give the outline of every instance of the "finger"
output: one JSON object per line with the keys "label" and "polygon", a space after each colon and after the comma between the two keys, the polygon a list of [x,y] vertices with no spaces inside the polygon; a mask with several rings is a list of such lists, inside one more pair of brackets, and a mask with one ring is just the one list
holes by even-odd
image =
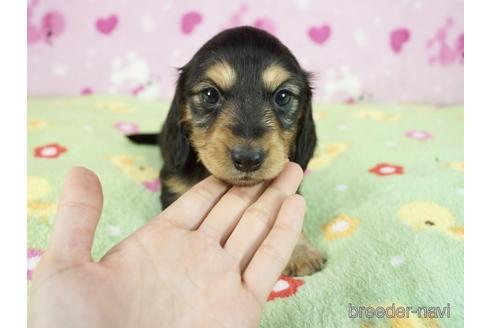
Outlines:
{"label": "finger", "polygon": [[196,229],[203,219],[222,196],[229,188],[227,184],[212,176],[210,176],[197,184],[179,198],[158,216],[157,219],[169,222],[180,227],[191,230]]}
{"label": "finger", "polygon": [[288,163],[281,173],[271,184],[255,203],[248,208],[225,244],[224,249],[229,252],[239,260],[241,270],[243,270],[262,241],[270,230],[282,203],[288,196],[295,193],[302,179],[303,173],[299,165],[294,163]]}
{"label": "finger", "polygon": [[223,245],[225,241],[229,236],[246,209],[250,205],[257,200],[260,195],[266,188],[266,183],[262,183],[251,187],[232,187],[220,200],[217,204],[210,212],[200,226],[198,230],[202,231],[209,236],[218,241]]}
{"label": "finger", "polygon": [[67,174],[58,206],[54,230],[48,250],[64,260],[75,262],[80,261],[90,261],[94,234],[96,228],[99,220],[103,204],[103,198],[101,185],[97,176],[91,171],[82,167],[74,167]]}
{"label": "finger", "polygon": [[253,292],[258,300],[265,300],[269,294],[282,271],[285,267],[299,238],[302,228],[304,215],[305,203],[303,197],[299,195],[292,195],[287,198],[282,205],[277,218],[272,229],[255,254],[243,274],[243,280],[248,289]]}

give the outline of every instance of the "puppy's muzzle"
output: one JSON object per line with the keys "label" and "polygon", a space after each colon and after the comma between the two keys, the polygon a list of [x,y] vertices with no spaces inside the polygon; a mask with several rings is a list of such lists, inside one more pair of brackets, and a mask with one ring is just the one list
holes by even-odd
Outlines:
{"label": "puppy's muzzle", "polygon": [[243,172],[252,172],[258,170],[261,166],[265,158],[265,154],[263,150],[259,149],[255,149],[251,147],[247,146],[240,146],[232,149],[230,155],[233,163],[236,169]]}

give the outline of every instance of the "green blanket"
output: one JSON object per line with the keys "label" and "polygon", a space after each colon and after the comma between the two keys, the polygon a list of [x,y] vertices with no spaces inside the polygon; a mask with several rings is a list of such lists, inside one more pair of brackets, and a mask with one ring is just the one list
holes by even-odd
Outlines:
{"label": "green blanket", "polygon": [[[307,202],[305,232],[314,245],[326,254],[328,260],[325,269],[309,277],[281,277],[272,291],[261,321],[261,327],[463,327],[463,106],[438,108],[429,106],[356,104],[352,105],[318,105],[314,106],[319,142],[316,156],[311,162],[302,186],[302,192]],[[124,98],[100,97],[77,98],[29,99],[28,107],[28,285],[33,270],[46,245],[52,228],[58,195],[64,175],[71,166],[82,165],[94,170],[101,179],[105,197],[102,219],[97,230],[93,254],[97,260],[112,246],[156,215],[160,210],[158,172],[162,164],[157,147],[132,145],[123,134],[139,131],[158,131],[167,111],[168,103]]]}

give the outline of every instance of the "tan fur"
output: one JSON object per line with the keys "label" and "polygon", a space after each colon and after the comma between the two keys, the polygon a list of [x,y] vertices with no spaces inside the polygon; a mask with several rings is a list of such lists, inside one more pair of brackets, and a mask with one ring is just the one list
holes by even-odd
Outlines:
{"label": "tan fur", "polygon": [[293,276],[302,276],[309,275],[318,271],[321,269],[326,261],[325,257],[309,243],[304,234],[302,233],[295,247],[287,265],[282,274]]}
{"label": "tan fur", "polygon": [[219,61],[206,70],[205,75],[214,82],[217,86],[223,90],[229,89],[233,86],[235,82],[237,77],[236,73],[230,64],[225,61]]}
{"label": "tan fur", "polygon": [[172,193],[181,194],[185,193],[191,186],[186,182],[180,178],[176,176],[172,176],[168,178],[169,179],[163,181],[163,183]]}
{"label": "tan fur", "polygon": [[272,92],[276,90],[279,86],[287,80],[290,76],[289,72],[284,68],[278,64],[272,64],[265,69],[262,74],[263,82],[267,90]]}
{"label": "tan fur", "polygon": [[[237,137],[226,127],[231,125],[233,121],[233,108],[224,108],[215,121],[213,126],[207,129],[201,129],[194,125],[191,131],[191,142],[197,151],[199,158],[204,165],[211,173],[227,182],[237,185],[252,185],[262,181],[272,179],[278,175],[288,160],[290,143],[294,137],[293,132],[286,132],[281,130],[277,125],[276,121],[272,121],[273,126],[267,134],[258,140],[245,140]],[[239,171],[235,168],[229,156],[230,150],[235,147],[248,144],[254,148],[261,148],[268,153],[264,163],[257,171],[247,173]],[[244,177],[249,178],[244,181]]]}

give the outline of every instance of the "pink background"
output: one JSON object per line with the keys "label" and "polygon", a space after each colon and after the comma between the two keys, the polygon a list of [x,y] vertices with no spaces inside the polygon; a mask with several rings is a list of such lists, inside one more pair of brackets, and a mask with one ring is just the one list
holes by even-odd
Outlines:
{"label": "pink background", "polygon": [[352,103],[364,99],[372,101],[429,103],[444,104],[463,102],[463,0],[285,0],[281,1],[259,0],[240,1],[196,0],[181,1],[127,0],[28,0],[28,91],[30,95],[67,95],[96,93],[105,94],[124,94],[144,98],[170,98],[173,93],[177,67],[184,65],[204,42],[224,28],[240,25],[255,25],[273,33],[288,46],[306,69],[315,72],[315,100]]}

